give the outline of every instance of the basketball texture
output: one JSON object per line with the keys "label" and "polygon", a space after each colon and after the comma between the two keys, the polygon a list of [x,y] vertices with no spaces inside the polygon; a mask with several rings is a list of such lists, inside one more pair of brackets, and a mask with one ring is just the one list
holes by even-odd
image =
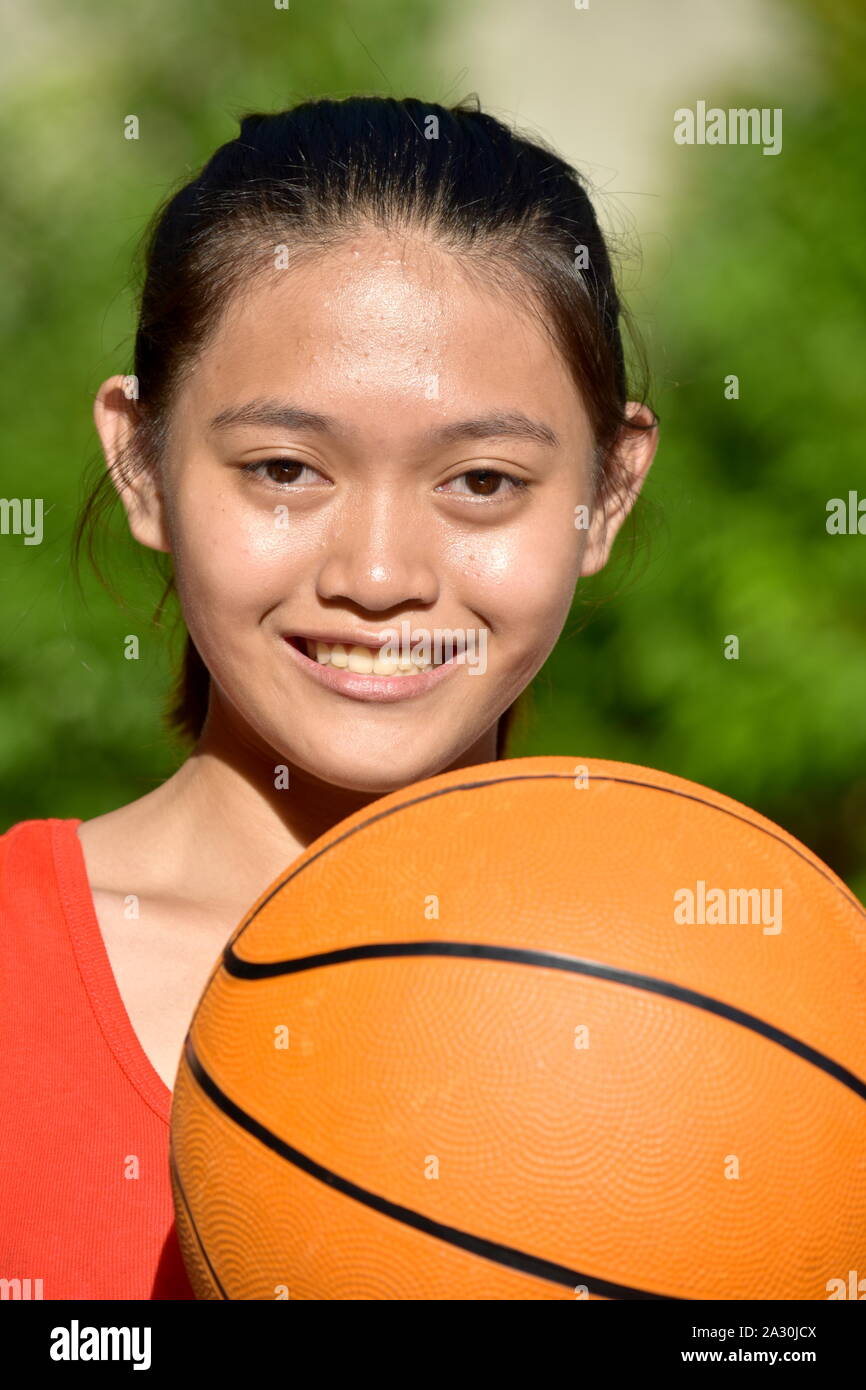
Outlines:
{"label": "basketball texture", "polygon": [[173,1093],[171,1176],[183,1255],[198,1298],[260,1300],[826,1299],[833,1281],[866,1269],[866,911],[838,877],[796,839],[746,806],[703,786],[637,765],[560,756],[516,759],[449,772],[381,798],[316,841],[255,902],[218,960],[190,1026]]}

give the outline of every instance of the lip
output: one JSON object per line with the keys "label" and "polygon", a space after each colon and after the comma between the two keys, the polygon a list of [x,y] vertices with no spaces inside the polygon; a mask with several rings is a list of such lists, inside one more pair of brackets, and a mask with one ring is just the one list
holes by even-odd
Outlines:
{"label": "lip", "polygon": [[314,661],[292,644],[288,637],[282,637],[282,642],[301,669],[325,687],[356,700],[388,703],[409,699],[424,694],[448,678],[463,662],[456,656],[426,672],[419,672],[410,676],[389,676],[359,675],[344,668],[337,668]]}
{"label": "lip", "polygon": [[314,642],[320,641],[330,645],[341,644],[348,648],[354,645],[365,646],[375,650],[384,646],[389,639],[393,640],[394,628],[390,632],[375,634],[364,632],[351,633],[346,630],[336,633],[311,632],[307,631],[284,634],[288,637],[302,638]]}

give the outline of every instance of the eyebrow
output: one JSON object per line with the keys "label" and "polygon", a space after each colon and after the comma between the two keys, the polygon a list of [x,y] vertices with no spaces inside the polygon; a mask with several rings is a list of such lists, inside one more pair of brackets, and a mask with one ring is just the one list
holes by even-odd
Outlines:
{"label": "eyebrow", "polygon": [[[427,446],[446,445],[466,439],[521,438],[555,448],[561,443],[554,430],[544,422],[532,419],[520,411],[501,410],[431,428],[422,438]],[[341,438],[348,438],[351,432],[334,417],[267,398],[254,400],[223,409],[210,421],[209,429],[213,431],[226,430],[239,425],[255,425],[293,430],[302,430],[328,433]]]}

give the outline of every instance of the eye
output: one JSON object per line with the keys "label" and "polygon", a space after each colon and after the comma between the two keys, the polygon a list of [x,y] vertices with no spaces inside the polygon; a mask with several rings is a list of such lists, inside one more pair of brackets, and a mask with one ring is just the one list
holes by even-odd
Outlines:
{"label": "eye", "polygon": [[310,465],[301,461],[292,459],[275,457],[275,458],[258,461],[243,465],[242,472],[255,474],[263,480],[279,487],[298,483],[298,472],[302,473],[304,469],[317,476],[322,476]]}
{"label": "eye", "polygon": [[[529,483],[525,480],[498,470],[486,469],[472,469],[450,480],[452,484],[463,479],[474,480],[473,487],[477,487],[478,491],[457,489],[458,493],[476,500],[506,501],[508,497],[528,488]],[[263,481],[280,488],[287,488],[299,483],[305,468],[312,477],[321,477],[317,470],[303,461],[276,457],[244,464],[241,471],[256,475]],[[499,485],[503,483],[508,484],[505,492]]]}
{"label": "eye", "polygon": [[[528,481],[502,471],[489,469],[473,469],[455,477],[451,482],[455,482],[461,479],[477,479],[480,491],[462,494],[479,499],[504,500],[529,487]],[[497,484],[503,481],[508,484],[508,489],[503,493]]]}

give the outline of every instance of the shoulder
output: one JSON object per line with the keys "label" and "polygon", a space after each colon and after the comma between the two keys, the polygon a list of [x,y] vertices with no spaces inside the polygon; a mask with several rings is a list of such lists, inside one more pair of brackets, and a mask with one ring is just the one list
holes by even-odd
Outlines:
{"label": "shoulder", "polygon": [[23,921],[51,915],[51,906],[58,896],[58,879],[62,876],[64,863],[74,862],[77,819],[51,818],[20,820],[0,834],[0,911],[7,926],[10,917]]}
{"label": "shoulder", "polygon": [[77,818],[51,818],[27,819],[15,823],[0,834],[0,864],[15,860],[29,860],[51,856],[54,844],[58,838],[67,838],[75,832],[80,822]]}

